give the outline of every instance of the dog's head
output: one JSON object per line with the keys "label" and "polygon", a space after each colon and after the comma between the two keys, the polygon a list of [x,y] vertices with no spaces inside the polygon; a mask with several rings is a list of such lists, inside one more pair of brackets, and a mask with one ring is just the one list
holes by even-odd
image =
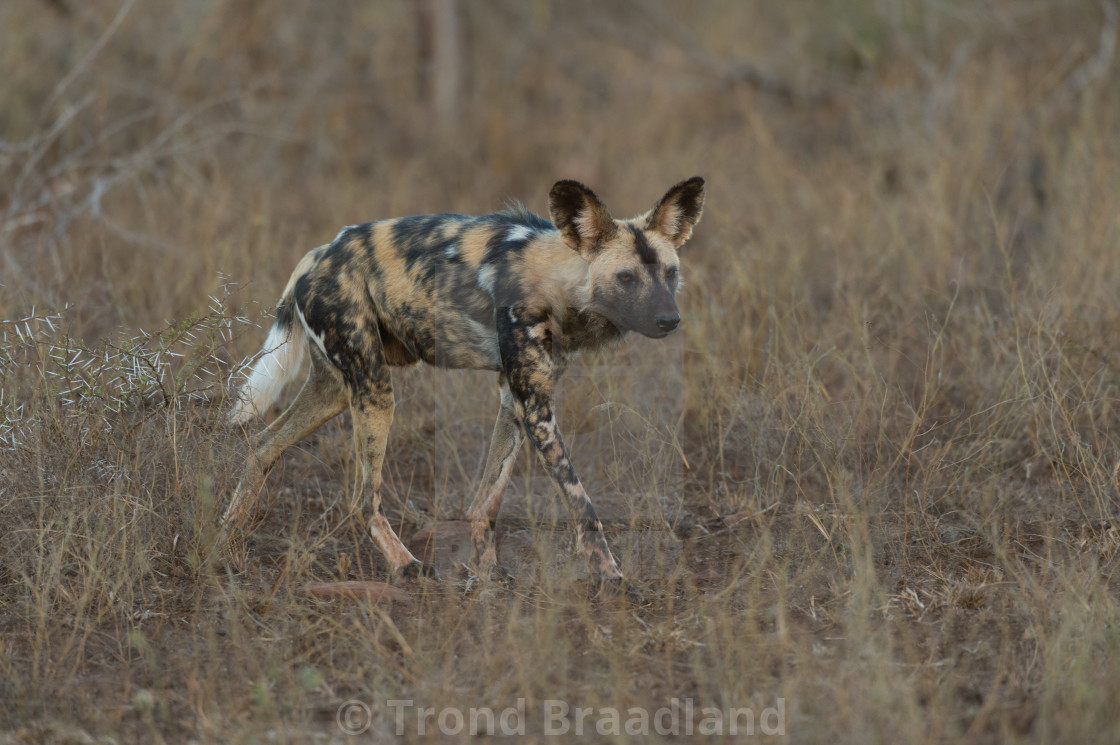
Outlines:
{"label": "dog's head", "polygon": [[550,217],[565,243],[586,261],[589,268],[584,309],[603,315],[621,331],[636,331],[650,338],[661,338],[676,330],[681,320],[674,296],[681,285],[678,250],[689,238],[702,213],[705,196],[703,178],[694,177],[674,185],[647,213],[630,220],[615,220],[597,196],[583,184],[570,180],[558,181],[549,194]]}

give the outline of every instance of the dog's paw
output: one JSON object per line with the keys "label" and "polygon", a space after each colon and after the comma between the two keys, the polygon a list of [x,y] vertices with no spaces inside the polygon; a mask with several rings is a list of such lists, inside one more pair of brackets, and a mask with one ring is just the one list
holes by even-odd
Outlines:
{"label": "dog's paw", "polygon": [[647,598],[634,586],[621,577],[613,578],[602,577],[599,581],[598,595],[602,597],[608,597],[620,599],[636,606],[650,606],[653,602]]}
{"label": "dog's paw", "polygon": [[514,582],[514,575],[506,568],[498,564],[494,564],[483,570],[485,575],[490,581],[499,583],[506,586],[511,586]]}
{"label": "dog's paw", "polygon": [[456,584],[465,592],[472,593],[487,585],[499,585],[505,588],[510,588],[514,583],[514,577],[510,571],[500,565],[492,564],[484,568],[478,568],[477,565],[472,566],[465,563],[461,564],[463,580]]}
{"label": "dog's paw", "polygon": [[438,570],[432,565],[418,561],[414,561],[396,570],[396,578],[402,580],[429,579],[436,582],[440,582],[440,578]]}

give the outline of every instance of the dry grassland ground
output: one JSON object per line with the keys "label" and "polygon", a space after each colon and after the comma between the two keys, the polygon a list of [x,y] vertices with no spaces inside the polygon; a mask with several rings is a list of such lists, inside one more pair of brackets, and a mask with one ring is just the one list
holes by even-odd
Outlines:
{"label": "dry grassland ground", "polygon": [[[0,419],[0,743],[470,741],[470,709],[524,710],[503,722],[532,742],[583,719],[590,741],[623,741],[644,710],[650,741],[669,740],[675,698],[681,739],[703,742],[701,709],[737,710],[738,739],[806,743],[1114,743],[1120,741],[1120,291],[1120,80],[1116,4],[1075,0],[698,2],[475,2],[443,3],[8,0],[0,11]],[[288,453],[269,479],[241,570],[213,554],[214,518],[231,491],[246,439],[219,420],[242,360],[262,343],[267,316],[298,256],[355,221],[426,212],[486,213],[517,197],[539,213],[556,178],[588,182],[621,217],[641,212],[674,181],[698,173],[709,181],[706,213],[684,255],[683,332],[660,343],[640,338],[580,362],[563,384],[561,423],[623,565],[652,602],[639,609],[595,594],[538,462],[523,451],[501,517],[503,560],[517,572],[514,588],[464,586],[464,519],[498,402],[493,374],[401,370],[384,487],[394,523],[417,550],[432,550],[445,582],[398,586],[395,600],[310,596],[308,583],[382,579],[386,565],[345,509],[357,474],[345,415]]]}

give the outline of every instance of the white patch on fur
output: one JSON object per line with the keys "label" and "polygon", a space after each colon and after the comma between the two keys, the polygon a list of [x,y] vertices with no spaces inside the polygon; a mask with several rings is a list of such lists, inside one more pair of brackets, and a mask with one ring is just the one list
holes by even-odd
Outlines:
{"label": "white patch on fur", "polygon": [[458,247],[453,244],[446,247],[445,251],[445,255],[447,259],[452,260],[456,259],[459,255]]}
{"label": "white patch on fur", "polygon": [[479,340],[486,340],[496,338],[494,330],[472,318],[467,317],[465,319],[473,337]]}
{"label": "white patch on fur", "polygon": [[478,285],[488,293],[492,295],[494,291],[494,286],[496,275],[496,269],[494,265],[490,264],[486,264],[479,269],[478,274]]}
{"label": "white patch on fur", "polygon": [[523,225],[514,225],[508,232],[506,238],[506,242],[517,242],[525,240],[531,237],[534,232],[530,227]]}
{"label": "white patch on fur", "polygon": [[572,293],[572,306],[582,312],[588,310],[592,302],[592,294],[590,282],[574,286]]}
{"label": "white patch on fur", "polygon": [[338,242],[343,236],[346,232],[359,226],[354,225],[350,225],[341,229],[339,233],[332,242],[332,244]]}
{"label": "white patch on fur", "polygon": [[229,415],[229,421],[234,424],[243,422],[255,415],[262,415],[279,396],[285,384],[295,377],[301,369],[306,347],[306,337],[293,328],[285,330],[274,324],[265,342],[260,356],[254,363],[246,381],[239,392],[239,398]]}
{"label": "white patch on fur", "polygon": [[332,359],[325,348],[324,340],[324,336],[316,333],[310,328],[300,308],[296,305],[296,312],[308,338],[314,341],[322,352],[325,358]]}
{"label": "white patch on fur", "polygon": [[541,439],[541,440],[537,445],[542,450],[546,450],[552,447],[555,442],[555,429],[556,431],[554,420],[550,420],[546,424],[548,427],[548,433],[546,437]]}
{"label": "white patch on fur", "polygon": [[467,324],[473,339],[474,346],[481,351],[487,361],[496,364],[500,364],[500,354],[497,336],[494,330],[473,319],[467,318]]}
{"label": "white patch on fur", "polygon": [[582,241],[593,243],[600,238],[600,231],[591,209],[585,209],[580,211],[574,221]]}
{"label": "white patch on fur", "polygon": [[659,215],[659,224],[655,227],[664,235],[671,240],[675,239],[680,231],[680,222],[682,215],[682,211],[676,203],[670,206],[663,206]]}

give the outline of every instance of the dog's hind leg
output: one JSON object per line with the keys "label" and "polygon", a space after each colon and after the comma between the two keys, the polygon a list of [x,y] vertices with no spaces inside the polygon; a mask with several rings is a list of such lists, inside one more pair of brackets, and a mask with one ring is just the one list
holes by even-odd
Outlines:
{"label": "dog's hind leg", "polygon": [[504,493],[508,485],[513,462],[523,440],[521,424],[518,418],[514,398],[504,373],[500,378],[501,405],[495,424],[481,482],[468,511],[474,547],[474,561],[480,571],[491,571],[504,576],[506,571],[497,565],[497,552],[493,537],[493,524],[498,514]]}
{"label": "dog's hind leg", "polygon": [[224,531],[236,530],[242,527],[258,497],[265,478],[276,461],[287,448],[303,439],[346,408],[347,400],[341,376],[316,347],[312,346],[310,370],[304,385],[291,405],[269,426],[256,436],[242,476],[220,521]]}
{"label": "dog's hind leg", "polygon": [[372,538],[397,574],[404,577],[428,576],[438,580],[438,573],[434,567],[422,563],[408,550],[394,531],[381,509],[382,469],[389,430],[393,419],[394,401],[390,371],[377,338],[375,348],[363,350],[363,354],[350,357],[346,364],[344,375],[349,392],[353,423],[354,441],[362,469],[362,481],[359,504],[373,513],[367,525]]}

